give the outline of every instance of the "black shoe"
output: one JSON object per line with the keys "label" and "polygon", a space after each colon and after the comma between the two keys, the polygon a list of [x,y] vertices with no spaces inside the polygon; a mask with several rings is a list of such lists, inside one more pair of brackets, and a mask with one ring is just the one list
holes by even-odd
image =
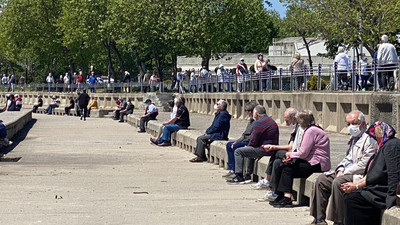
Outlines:
{"label": "black shoe", "polygon": [[283,196],[282,195],[278,195],[278,196],[274,201],[270,201],[269,203],[272,207],[273,206],[277,205],[280,201],[282,198],[283,200]]}
{"label": "black shoe", "polygon": [[120,123],[124,123],[124,121],[120,121],[122,120],[118,121]]}
{"label": "black shoe", "polygon": [[277,204],[273,205],[273,206],[277,208],[281,208],[286,207],[286,208],[291,207],[293,206],[291,198],[289,198],[285,197],[281,199]]}
{"label": "black shoe", "polygon": [[81,116],[80,119],[81,120],[84,118]]}
{"label": "black shoe", "polygon": [[144,133],[146,132],[142,130],[140,130],[136,132],[140,133]]}
{"label": "black shoe", "polygon": [[198,157],[196,157],[188,161],[194,163],[207,161],[207,159],[205,159]]}
{"label": "black shoe", "polygon": [[160,144],[157,145],[159,146],[163,146],[164,147],[171,146],[171,143],[169,142],[165,142],[167,141],[163,142]]}
{"label": "black shoe", "polygon": [[244,183],[247,184],[252,182],[252,180],[251,175],[247,174],[244,176]]}
{"label": "black shoe", "polygon": [[230,180],[227,180],[228,185],[229,184],[233,184],[231,185],[236,184],[244,184],[245,182],[245,181],[242,175],[237,174],[235,177]]}
{"label": "black shoe", "polygon": [[158,145],[157,139],[155,138],[150,138],[150,142],[155,145]]}

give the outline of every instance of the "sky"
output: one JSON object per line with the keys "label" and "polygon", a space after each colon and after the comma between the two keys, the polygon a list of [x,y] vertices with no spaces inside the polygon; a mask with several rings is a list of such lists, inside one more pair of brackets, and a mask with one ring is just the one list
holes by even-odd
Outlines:
{"label": "sky", "polygon": [[286,9],[279,0],[269,0],[272,4],[272,8],[268,7],[266,8],[271,9],[272,9],[278,12],[281,18],[285,17],[286,13]]}

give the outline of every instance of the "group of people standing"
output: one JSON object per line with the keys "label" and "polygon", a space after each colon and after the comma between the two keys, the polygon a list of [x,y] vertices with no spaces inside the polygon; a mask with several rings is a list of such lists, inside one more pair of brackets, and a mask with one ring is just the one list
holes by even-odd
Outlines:
{"label": "group of people standing", "polygon": [[[319,173],[312,195],[310,214],[314,218],[311,224],[326,225],[329,219],[337,225],[341,224],[352,225],[379,225],[381,220],[382,211],[395,205],[396,197],[396,189],[400,181],[400,140],[395,137],[396,131],[388,124],[382,121],[378,121],[368,126],[363,113],[357,110],[350,112],[345,118],[350,137],[345,150],[346,155],[336,167],[331,167],[330,148],[330,140],[328,134],[317,124],[313,114],[310,110],[299,111],[293,108],[288,108],[283,115],[287,126],[293,129],[287,145],[279,145],[279,127],[273,119],[267,115],[264,107],[254,102],[249,102],[244,106],[249,119],[248,123],[241,137],[235,141],[228,142],[226,146],[229,170],[225,176],[228,184],[244,184],[251,183],[255,160],[265,156],[270,157],[265,177],[257,183],[252,185],[253,189],[268,189],[267,193],[258,201],[269,201],[270,205],[277,208],[293,206],[292,186],[294,178],[307,178],[314,173]],[[231,115],[227,112],[227,102],[221,99],[215,106],[216,113],[211,126],[198,138],[194,158],[189,161],[195,163],[207,161],[209,157],[207,151],[213,141],[222,140],[227,141],[230,128]],[[172,108],[171,119],[163,123],[162,134],[150,139],[151,143],[160,146],[171,146],[171,133],[181,129],[187,129],[190,124],[189,113],[181,98],[176,98],[170,106]]]}

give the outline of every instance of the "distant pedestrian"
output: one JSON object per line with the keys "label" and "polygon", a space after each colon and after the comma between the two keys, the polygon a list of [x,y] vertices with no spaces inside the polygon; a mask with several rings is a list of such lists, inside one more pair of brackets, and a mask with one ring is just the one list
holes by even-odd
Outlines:
{"label": "distant pedestrian", "polygon": [[345,48],[341,46],[338,49],[338,53],[335,58],[334,61],[334,63],[338,63],[337,64],[336,74],[338,82],[336,87],[339,89],[343,90],[347,90],[348,86],[348,80],[347,75],[350,68],[350,61],[348,56],[345,52]]}
{"label": "distant pedestrian", "polygon": [[384,34],[381,38],[382,42],[378,49],[377,58],[379,66],[379,68],[381,71],[382,85],[381,90],[392,91],[394,90],[395,83],[394,80],[394,72],[397,68],[398,62],[398,57],[396,49],[393,44],[389,43],[388,36]]}
{"label": "distant pedestrian", "polygon": [[244,58],[241,58],[239,64],[237,64],[236,69],[236,74],[238,87],[237,90],[238,92],[242,92],[244,91],[243,84],[245,81],[245,77],[248,76],[248,68],[245,62]]}
{"label": "distant pedestrian", "polygon": [[128,93],[130,92],[130,88],[131,78],[130,73],[127,71],[126,70],[124,75],[123,82],[123,92]]}
{"label": "distant pedestrian", "polygon": [[53,86],[54,80],[52,74],[53,73],[49,73],[47,77],[46,76],[46,81],[48,85],[48,92],[52,91],[51,90],[52,84]]}
{"label": "distant pedestrian", "polygon": [[87,108],[90,98],[88,94],[87,93],[86,89],[83,89],[83,91],[78,97],[79,106],[81,111],[81,115],[80,119],[82,120],[82,117],[85,121],[86,120],[87,114]]}
{"label": "distant pedestrian", "polygon": [[296,52],[293,57],[291,64],[291,69],[293,70],[293,74],[295,78],[295,90],[303,90],[304,80],[304,76],[303,72],[304,66],[304,61],[305,60],[301,59],[301,56],[299,52]]}

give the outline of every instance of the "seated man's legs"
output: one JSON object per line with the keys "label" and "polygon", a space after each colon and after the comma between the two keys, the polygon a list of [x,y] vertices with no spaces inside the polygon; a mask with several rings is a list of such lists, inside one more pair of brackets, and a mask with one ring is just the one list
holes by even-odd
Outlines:
{"label": "seated man's legs", "polygon": [[145,132],[145,127],[146,123],[151,119],[148,117],[143,117],[145,118],[141,118],[140,121],[140,126],[139,124],[140,130],[141,132]]}
{"label": "seated man's legs", "polygon": [[336,223],[337,224],[344,224],[344,219],[345,215],[344,208],[345,208],[343,198],[344,194],[341,189],[341,184],[348,182],[353,182],[353,175],[342,175],[344,176],[336,177],[333,181],[332,186],[331,199],[329,202],[329,207],[328,215],[327,219]]}
{"label": "seated man's legs", "polygon": [[202,135],[197,138],[197,143],[195,153],[196,157],[204,161],[208,160],[207,159],[206,154],[206,149],[208,146],[212,141],[210,140],[211,136],[212,135]]}
{"label": "seated man's legs", "polygon": [[382,209],[378,208],[373,205],[361,195],[361,192],[352,192],[352,193],[344,195],[345,217],[346,225],[374,225],[381,224],[381,219]]}
{"label": "seated man's legs", "polygon": [[[243,176],[243,168],[244,158],[248,158],[253,159],[260,158],[260,157],[269,155],[269,154],[263,151],[261,151],[259,147],[253,147],[247,146],[249,147],[243,147],[236,149],[234,153],[235,159],[235,172],[237,176]],[[248,165],[248,170],[250,169],[251,171],[253,170],[249,168],[252,165]]]}
{"label": "seated man's legs", "polygon": [[123,111],[125,112],[120,112],[119,122],[124,122],[124,116],[127,115],[127,112]]}
{"label": "seated man's legs", "polygon": [[233,171],[235,170],[235,164],[234,151],[239,148],[242,147],[246,146],[249,143],[247,142],[228,142],[226,146],[227,153],[228,157],[228,170]]}
{"label": "seated man's legs", "polygon": [[118,109],[114,111],[114,120],[115,120],[119,119],[120,115],[120,110]]}
{"label": "seated man's legs", "polygon": [[314,217],[316,220],[325,221],[326,217],[326,210],[328,203],[330,195],[331,195],[332,183],[336,175],[334,174],[329,175],[321,174],[320,174],[315,182],[314,191],[312,192],[310,210],[310,215]]}
{"label": "seated man's legs", "polygon": [[161,137],[157,139],[157,143],[160,144],[164,142],[171,143],[171,134],[181,129],[185,129],[184,128],[176,124],[169,124],[164,126],[163,133]]}

